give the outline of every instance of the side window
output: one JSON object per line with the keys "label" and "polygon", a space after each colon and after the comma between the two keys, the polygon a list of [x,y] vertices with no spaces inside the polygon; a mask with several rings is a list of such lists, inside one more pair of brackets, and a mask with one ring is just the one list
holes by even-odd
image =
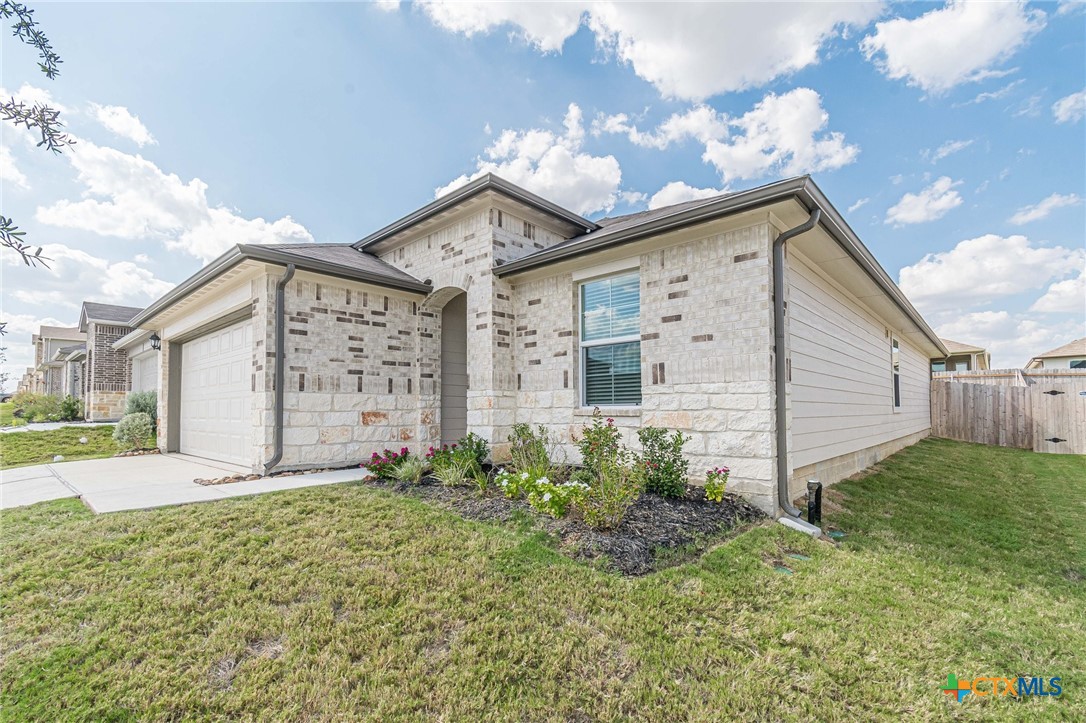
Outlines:
{"label": "side window", "polygon": [[895,410],[901,408],[900,377],[900,346],[898,341],[895,337],[892,341],[891,365],[892,367],[892,380],[893,406]]}
{"label": "side window", "polygon": [[1086,369],[1086,359],[1075,359],[1071,360],[1069,365],[1071,369]]}
{"label": "side window", "polygon": [[581,368],[582,401],[584,406],[639,406],[642,399],[640,350],[640,274],[636,272],[585,282],[580,287]]}

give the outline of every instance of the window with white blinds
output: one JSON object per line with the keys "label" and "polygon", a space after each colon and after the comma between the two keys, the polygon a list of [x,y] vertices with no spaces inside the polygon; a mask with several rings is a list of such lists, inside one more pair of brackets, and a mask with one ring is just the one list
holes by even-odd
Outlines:
{"label": "window with white blinds", "polygon": [[642,398],[640,348],[640,285],[638,272],[634,271],[611,277],[585,282],[580,286],[582,399],[585,406],[639,406]]}

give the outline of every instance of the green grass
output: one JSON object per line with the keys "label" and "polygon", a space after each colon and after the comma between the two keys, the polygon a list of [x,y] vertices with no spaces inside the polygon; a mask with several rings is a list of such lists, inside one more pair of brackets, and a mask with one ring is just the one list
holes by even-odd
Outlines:
{"label": "green grass", "polygon": [[[58,501],[4,513],[0,533],[3,646],[0,670],[0,706],[8,720],[94,719],[651,720],[1084,719],[1086,711],[1086,460],[929,439],[893,457],[868,477],[837,486],[826,520],[849,533],[839,548],[811,540],[771,523],[731,539],[690,563],[641,578],[624,578],[573,562],[552,548],[553,542],[522,524],[503,527],[472,522],[393,493],[356,485],[313,488],[191,506],[92,517],[77,501]],[[1063,677],[1063,698],[979,698],[953,704],[938,690],[950,672],[964,678],[1026,674]],[[771,569],[779,559],[794,570],[790,576]]]}
{"label": "green grass", "polygon": [[5,402],[0,404],[0,427],[19,426],[26,424],[24,420],[13,416],[14,410],[14,402]]}
{"label": "green grass", "polygon": [[[80,425],[45,431],[12,432],[0,436],[0,469],[52,462],[55,455],[63,455],[66,461],[110,457],[121,451],[112,437],[113,426],[84,426]],[[79,440],[84,436],[89,441],[82,445]]]}

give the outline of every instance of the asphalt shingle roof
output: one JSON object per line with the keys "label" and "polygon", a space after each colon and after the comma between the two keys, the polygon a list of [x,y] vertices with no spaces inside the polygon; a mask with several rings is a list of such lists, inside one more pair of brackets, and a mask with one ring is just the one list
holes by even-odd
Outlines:
{"label": "asphalt shingle roof", "polygon": [[416,282],[421,281],[409,274],[371,254],[357,249],[350,244],[335,243],[319,244],[268,244],[267,248],[304,259],[310,259],[338,265],[348,269],[377,275],[394,280]]}
{"label": "asphalt shingle roof", "polygon": [[88,318],[97,321],[111,322],[122,324],[127,324],[143,308],[114,305],[85,301],[83,305]]}
{"label": "asphalt shingle roof", "polygon": [[1035,356],[1034,358],[1045,358],[1071,356],[1086,355],[1086,336],[1072,341],[1064,345]]}

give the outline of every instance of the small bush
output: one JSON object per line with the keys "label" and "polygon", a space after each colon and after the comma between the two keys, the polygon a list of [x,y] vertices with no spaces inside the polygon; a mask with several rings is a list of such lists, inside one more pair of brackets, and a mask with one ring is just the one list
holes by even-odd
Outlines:
{"label": "small bush", "polygon": [[61,421],[73,421],[83,419],[83,405],[81,400],[71,395],[67,395],[60,403],[60,415]]}
{"label": "small bush", "polygon": [[595,482],[584,493],[577,503],[585,523],[591,527],[602,529],[612,529],[620,524],[629,508],[634,504],[641,495],[644,485],[644,466],[632,462],[627,451],[621,448],[614,458],[606,458],[602,460],[601,473]]}
{"label": "small bush", "polygon": [[374,452],[369,463],[362,465],[369,469],[373,474],[380,478],[387,479],[394,479],[394,473],[396,468],[401,464],[403,459],[411,455],[408,447],[403,447],[399,452],[395,452],[386,448],[382,453]]}
{"label": "small bush", "polygon": [[113,438],[125,451],[142,448],[151,436],[153,430],[150,416],[145,413],[126,414],[116,426],[113,433]]}
{"label": "small bush", "polygon": [[577,481],[558,483],[551,482],[548,478],[543,477],[534,481],[527,495],[527,499],[530,505],[537,511],[557,519],[564,518],[571,508],[579,503],[590,488],[587,484]]}
{"label": "small bush", "polygon": [[490,452],[489,443],[482,437],[473,433],[469,433],[458,441],[455,447],[463,453],[471,456],[475,461],[477,469],[481,469],[483,464],[489,456]]}
{"label": "small bush", "polygon": [[398,456],[398,461],[389,471],[390,476],[398,481],[413,484],[419,484],[427,466],[425,461],[416,455],[410,454]]}
{"label": "small bush", "polygon": [[510,445],[511,466],[519,473],[528,473],[533,479],[545,476],[550,472],[552,465],[552,454],[555,444],[545,426],[539,425],[535,432],[530,425],[524,423],[514,424],[513,432],[508,438]]}
{"label": "small bush", "polygon": [[15,409],[14,413],[29,422],[52,422],[63,421],[62,399],[56,396],[36,394],[25,392],[14,395],[13,401]]}
{"label": "small bush", "polygon": [[467,479],[474,476],[475,468],[475,459],[457,450],[450,455],[439,457],[433,466],[432,476],[446,486],[457,486],[461,484]]}
{"label": "small bush", "polygon": [[730,472],[729,468],[725,467],[718,467],[708,471],[704,487],[706,500],[718,503],[722,503],[726,485]]}
{"label": "small bush", "polygon": [[685,444],[690,438],[677,431],[669,435],[666,429],[655,427],[644,427],[637,432],[643,449],[641,459],[645,468],[646,490],[667,497],[681,497],[685,494],[689,463],[683,456],[682,451]]}
{"label": "small bush", "polygon": [[607,417],[605,421],[598,407],[593,412],[591,426],[583,426],[583,433],[577,443],[580,450],[584,467],[595,477],[599,477],[605,464],[613,462],[619,454],[621,447],[621,433],[615,426],[613,419]]}
{"label": "small bush", "polygon": [[140,392],[131,392],[126,399],[125,414],[144,413],[153,419],[157,419],[157,393],[154,391],[142,391]]}

